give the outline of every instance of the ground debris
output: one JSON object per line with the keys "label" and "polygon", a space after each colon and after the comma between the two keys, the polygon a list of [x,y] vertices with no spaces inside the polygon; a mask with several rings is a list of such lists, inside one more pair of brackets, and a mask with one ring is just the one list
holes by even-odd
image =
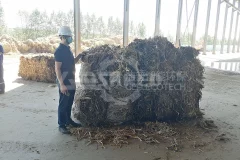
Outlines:
{"label": "ground debris", "polygon": [[223,142],[225,142],[225,143],[231,140],[232,139],[228,138],[226,134],[224,133],[217,135],[215,139],[215,140]]}
{"label": "ground debris", "polygon": [[78,141],[79,140],[86,139],[88,140],[88,145],[94,143],[96,143],[100,145],[104,148],[104,144],[109,144],[109,143],[120,147],[125,144],[129,144],[130,139],[135,139],[149,144],[153,144],[160,143],[158,138],[164,138],[168,136],[168,135],[172,136],[171,132],[174,132],[169,128],[171,127],[165,127],[168,125],[164,123],[155,122],[157,123],[151,122],[147,122],[142,126],[133,126],[135,125],[127,126],[116,126],[109,128],[72,128],[71,131],[73,135],[77,136]]}
{"label": "ground debris", "polygon": [[171,150],[176,152],[180,152],[182,150],[183,146],[179,144],[176,138],[175,137],[172,141],[171,146],[167,147],[168,150]]}
{"label": "ground debris", "polygon": [[195,126],[199,127],[203,129],[211,130],[212,129],[216,129],[217,127],[214,123],[214,121],[212,120],[208,120],[200,119],[196,121]]}
{"label": "ground debris", "polygon": [[194,142],[193,146],[195,149],[198,148],[202,148],[208,145],[209,143],[201,141],[200,142],[198,141],[194,141],[193,144]]}
{"label": "ground debris", "polygon": [[142,143],[158,145],[156,144],[162,144],[166,145],[166,149],[177,152],[182,152],[184,145],[188,145],[194,149],[203,147],[211,143],[202,142],[202,138],[207,136],[203,134],[209,134],[211,133],[206,133],[204,129],[200,129],[193,125],[178,123],[170,123],[172,124],[157,122],[146,122],[141,124],[140,123],[136,124],[128,125],[103,127],[75,128],[71,128],[71,133],[78,138],[76,140],[87,140],[87,145],[93,144],[95,143],[103,148],[107,145],[111,145],[121,147],[129,144],[135,142],[134,139]]}

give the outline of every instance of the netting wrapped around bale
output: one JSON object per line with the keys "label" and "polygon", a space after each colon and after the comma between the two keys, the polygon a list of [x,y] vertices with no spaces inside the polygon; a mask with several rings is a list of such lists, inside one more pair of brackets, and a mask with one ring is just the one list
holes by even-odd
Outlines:
{"label": "netting wrapped around bale", "polygon": [[44,55],[40,56],[23,56],[20,58],[19,75],[21,77],[26,80],[31,80],[41,82],[46,82],[51,83],[55,82],[56,78],[55,69],[55,64],[54,57],[51,55]]}
{"label": "netting wrapped around bale", "polygon": [[105,45],[94,48],[84,52],[85,56],[83,57],[80,72],[80,88],[78,88],[73,109],[73,116],[85,126],[96,126],[108,124],[118,124],[136,121],[153,121],[178,120],[190,118],[195,118],[201,116],[199,105],[199,101],[201,98],[201,90],[203,87],[203,75],[204,69],[199,60],[196,58],[199,52],[193,48],[189,47],[175,48],[172,43],[165,38],[161,37],[157,37],[143,40],[137,39],[125,48]]}

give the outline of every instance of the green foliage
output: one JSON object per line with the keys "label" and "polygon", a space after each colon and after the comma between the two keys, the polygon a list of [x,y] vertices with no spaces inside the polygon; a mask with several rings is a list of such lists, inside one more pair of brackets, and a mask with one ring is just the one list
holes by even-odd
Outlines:
{"label": "green foliage", "polygon": [[[21,23],[19,28],[14,28],[13,30],[9,30],[8,34],[9,34],[20,40],[32,39],[34,40],[40,37],[45,37],[53,34],[57,34],[57,32],[60,26],[69,26],[73,31],[74,27],[74,14],[72,10],[66,13],[61,11],[57,12],[53,12],[50,14],[45,13],[47,12],[42,12],[36,9],[34,11],[30,12],[23,11],[19,11],[18,13]],[[105,22],[102,16],[98,17],[94,14],[90,15],[89,14],[83,15],[82,12],[80,16],[81,20],[81,34],[84,39],[89,39],[103,37],[111,36],[122,35],[123,31],[123,25],[119,18],[114,19],[113,17],[109,17]],[[133,22],[131,22],[131,27],[130,31],[132,36],[137,36],[140,38],[144,38],[146,35],[146,26],[142,23],[138,24],[135,28]]]}
{"label": "green foliage", "polygon": [[[214,37],[209,35],[207,37],[207,43],[205,44],[209,45],[213,45],[214,39]],[[217,39],[216,44],[219,45],[221,44],[221,40],[219,39]],[[201,42],[204,42],[204,34],[200,39]],[[225,39],[225,43],[227,43],[227,39]],[[232,41],[231,42],[232,44]]]}
{"label": "green foliage", "polygon": [[[181,40],[181,45],[187,45],[187,46],[191,45],[192,34],[184,34],[186,35],[182,35]],[[213,45],[214,39],[214,37],[210,35],[208,35],[207,38],[207,45]],[[198,39],[196,43],[203,44],[204,42],[204,35],[199,39]],[[221,40],[217,39],[216,45],[217,44],[218,46],[221,42]],[[227,41],[228,40],[225,40],[225,44]]]}
{"label": "green foliage", "polygon": [[1,4],[1,0],[0,2],[0,34],[3,34],[5,28],[4,15],[4,11]]}
{"label": "green foliage", "polygon": [[139,23],[141,24],[138,24],[137,31],[137,36],[141,38],[144,38],[146,35],[146,27],[143,23]]}
{"label": "green foliage", "polygon": [[192,34],[188,33],[183,34],[185,33],[183,33],[181,37],[181,45],[183,45],[190,46],[191,44]]}
{"label": "green foliage", "polygon": [[60,26],[67,25],[71,27],[73,30],[73,24],[74,26],[73,19],[73,12],[71,11],[67,12],[69,13],[59,12],[58,13],[52,12],[49,16],[46,12],[42,12],[36,9],[30,13],[25,11],[19,11],[18,14],[21,20],[21,27],[19,28],[15,28],[10,34],[17,38],[21,40],[32,39],[36,39],[40,37],[45,37],[53,34],[57,34],[58,29]]}

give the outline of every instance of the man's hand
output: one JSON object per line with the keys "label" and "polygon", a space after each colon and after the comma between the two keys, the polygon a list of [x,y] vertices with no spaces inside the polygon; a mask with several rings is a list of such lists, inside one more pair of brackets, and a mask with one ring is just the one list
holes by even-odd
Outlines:
{"label": "man's hand", "polygon": [[81,53],[79,54],[78,55],[75,59],[74,58],[75,64],[87,54],[85,53]]}
{"label": "man's hand", "polygon": [[59,90],[60,88],[61,93],[66,94],[67,94],[67,87],[64,85],[62,76],[61,71],[62,62],[59,62],[55,61],[55,70],[58,81],[60,85],[59,88],[60,86]]}
{"label": "man's hand", "polygon": [[67,87],[63,84],[61,86],[60,84],[60,89],[61,93],[66,95],[68,91]]}

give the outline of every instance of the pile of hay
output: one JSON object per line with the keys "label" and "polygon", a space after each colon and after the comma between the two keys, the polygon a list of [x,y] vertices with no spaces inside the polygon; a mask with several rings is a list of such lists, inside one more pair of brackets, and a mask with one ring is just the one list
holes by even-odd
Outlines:
{"label": "pile of hay", "polygon": [[51,36],[44,38],[39,38],[34,41],[30,39],[29,39],[25,41],[19,41],[12,37],[7,35],[2,35],[0,38],[0,42],[3,46],[5,53],[53,53],[58,46],[60,42],[60,41],[59,37],[55,36]]}
{"label": "pile of hay", "polygon": [[82,140],[85,139],[88,141],[87,145],[91,144],[96,143],[102,147],[106,147],[103,145],[112,144],[120,147],[125,144],[129,144],[130,140],[135,139],[139,140],[140,142],[144,142],[149,144],[153,144],[160,143],[163,139],[165,140],[169,138],[176,134],[176,130],[174,127],[170,126],[166,123],[152,122],[145,122],[147,123],[128,126],[118,126],[103,128],[71,128],[70,130],[73,135],[77,137],[78,140]]}
{"label": "pile of hay", "polygon": [[12,37],[6,35],[2,35],[0,38],[0,44],[3,46],[4,50],[5,53],[14,52],[18,53],[18,46],[19,42],[15,39]]}
{"label": "pile of hay", "polygon": [[[4,49],[5,53],[54,53],[54,52],[59,45],[60,41],[60,39],[58,35],[53,35],[46,37],[38,38],[35,40],[29,39],[25,41],[19,41],[12,37],[7,35],[3,35],[1,36],[0,37],[0,44],[2,44]],[[81,52],[93,47],[100,46],[105,44],[116,45],[122,45],[123,41],[123,37],[121,36],[113,36],[115,37],[103,38],[98,38],[82,40],[81,43]],[[72,52],[76,52],[74,50],[74,43],[72,43],[71,46]],[[129,39],[130,42],[134,40],[131,36]]]}
{"label": "pile of hay", "polygon": [[41,82],[46,82],[51,83],[55,82],[56,78],[55,69],[55,64],[54,57],[50,55],[43,55],[39,56],[23,56],[20,58],[19,75],[21,77],[26,80],[31,80]]}
{"label": "pile of hay", "polygon": [[[104,127],[91,127],[69,128],[72,134],[77,137],[77,140],[86,140],[86,144],[88,145],[96,143],[99,147],[100,146],[104,148],[108,145],[112,145],[121,147],[124,145],[129,144],[135,140],[139,141],[143,143],[152,144],[161,144],[166,145],[166,149],[178,152],[185,148],[192,147],[196,149],[204,147],[210,144],[219,139],[218,132],[218,128],[217,127],[212,120],[196,119],[194,121],[178,123],[173,123],[169,124],[164,122],[151,122],[137,123],[129,125],[114,126]],[[213,137],[218,138],[218,139],[214,139]],[[201,124],[207,124],[203,126]],[[228,138],[225,135],[224,138]]]}
{"label": "pile of hay", "polygon": [[203,87],[203,76],[204,68],[196,57],[200,53],[191,47],[175,48],[173,44],[163,37],[154,37],[156,38],[141,40],[137,39],[125,48],[113,46],[105,45],[90,49],[89,51],[84,52],[85,56],[82,59],[82,63],[80,71],[80,80],[81,86],[77,90],[75,98],[75,105],[73,108],[73,116],[85,126],[95,126],[111,124],[131,123],[135,121],[154,121],[179,120],[199,117],[202,115],[199,108],[199,101],[202,95],[201,90]]}

